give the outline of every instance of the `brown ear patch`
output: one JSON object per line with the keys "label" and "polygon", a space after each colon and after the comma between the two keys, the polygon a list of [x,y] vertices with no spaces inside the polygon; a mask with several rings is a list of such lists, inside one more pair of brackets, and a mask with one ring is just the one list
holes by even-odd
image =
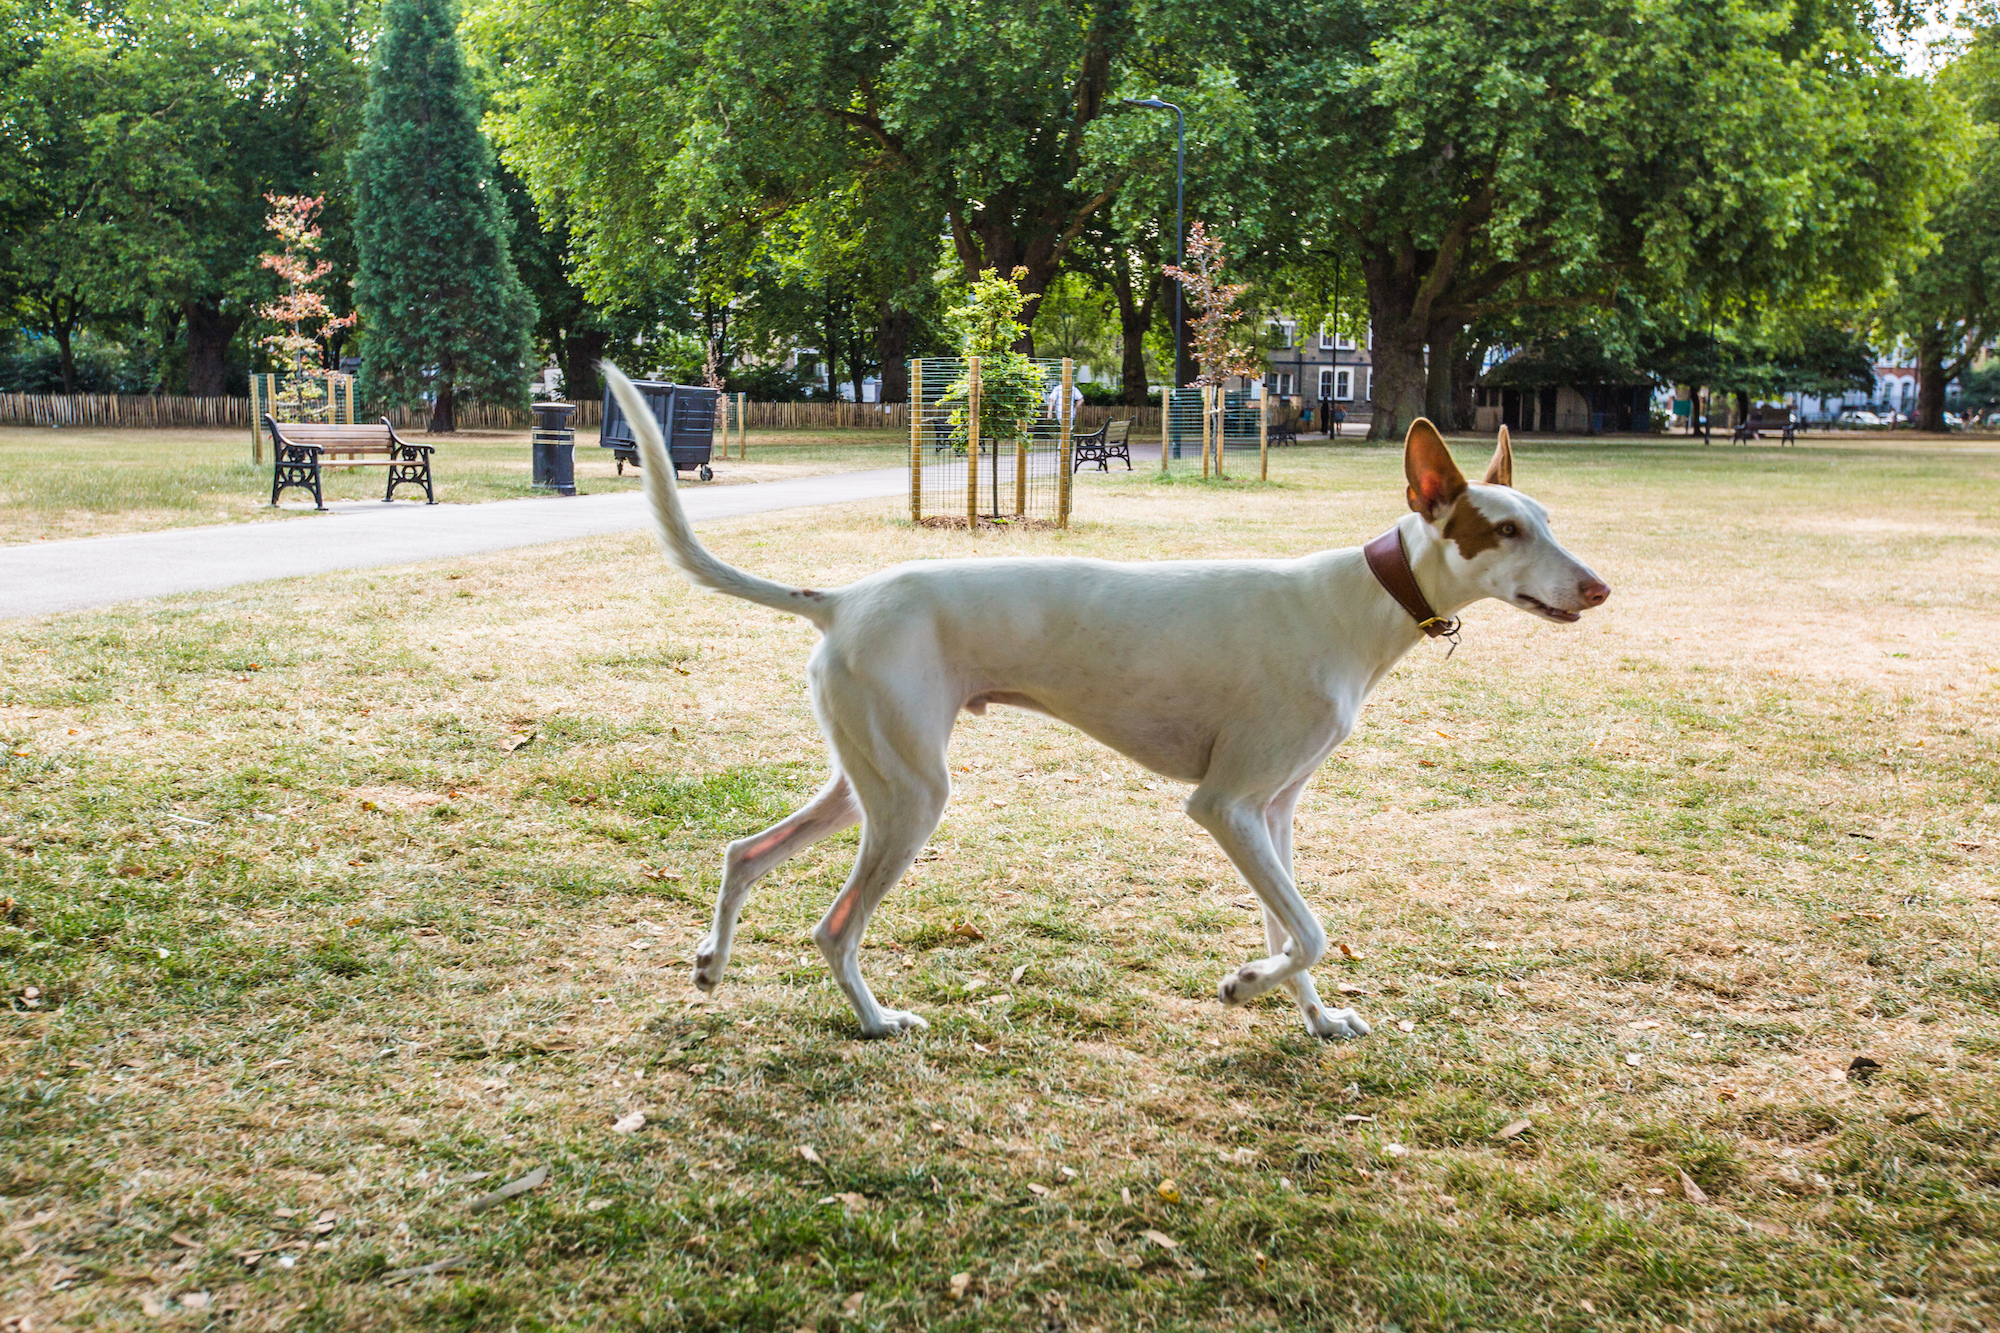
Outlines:
{"label": "brown ear patch", "polygon": [[1456,544],[1462,558],[1469,560],[1485,550],[1498,548],[1501,540],[1493,523],[1468,498],[1454,507],[1442,530],[1444,538]]}

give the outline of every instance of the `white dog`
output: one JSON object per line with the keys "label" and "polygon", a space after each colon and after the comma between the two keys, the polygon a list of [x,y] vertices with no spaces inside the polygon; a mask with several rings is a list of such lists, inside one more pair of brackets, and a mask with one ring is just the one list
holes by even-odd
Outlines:
{"label": "white dog", "polygon": [[1453,632],[1455,611],[1490,596],[1563,624],[1609,597],[1609,587],[1552,538],[1543,506],[1511,488],[1512,454],[1504,428],[1482,484],[1469,485],[1429,421],[1414,421],[1405,440],[1410,514],[1372,544],[1289,559],[1120,564],[1080,559],[966,559],[910,563],[828,591],[783,586],[725,565],[699,543],[684,515],[654,417],[624,375],[608,364],[603,369],[635,433],[658,537],[668,557],[694,584],[812,620],[823,636],[808,662],[811,703],[832,751],[833,774],[811,802],[777,825],[728,846],[711,933],[696,947],[694,983],[707,991],[722,980],[740,908],[759,877],[808,846],[861,821],[860,857],[812,935],[870,1038],[927,1026],[915,1013],[881,1008],[858,969],[858,947],[870,914],[928,841],[951,795],[946,746],[958,712],[1000,703],[1039,711],[1067,722],[1163,776],[1196,785],[1184,809],[1213,836],[1262,902],[1269,955],[1232,971],[1218,986],[1224,1004],[1243,1004],[1282,984],[1297,1000],[1309,1031],[1323,1037],[1362,1037],[1371,1029],[1352,1009],[1327,1010],[1307,971],[1325,952],[1326,933],[1294,885],[1292,816],[1305,783],[1352,730],[1365,700],[1398,660],[1425,636]]}

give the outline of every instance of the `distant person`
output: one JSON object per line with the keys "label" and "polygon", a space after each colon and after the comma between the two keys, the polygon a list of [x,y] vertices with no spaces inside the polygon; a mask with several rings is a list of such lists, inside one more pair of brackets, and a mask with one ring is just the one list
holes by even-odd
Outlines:
{"label": "distant person", "polygon": [[[1050,387],[1044,399],[1044,412],[1047,417],[1061,420],[1062,385],[1058,382]],[[1071,418],[1074,422],[1076,411],[1084,404],[1084,396],[1079,388],[1073,384],[1071,388]]]}

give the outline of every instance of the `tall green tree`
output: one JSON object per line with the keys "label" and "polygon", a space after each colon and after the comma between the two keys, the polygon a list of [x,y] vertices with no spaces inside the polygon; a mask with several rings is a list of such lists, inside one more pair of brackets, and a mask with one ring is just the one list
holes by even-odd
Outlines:
{"label": "tall green tree", "polygon": [[775,6],[756,0],[655,0],[611,8],[586,0],[497,0],[479,27],[481,43],[536,72],[517,86],[515,107],[500,119],[510,161],[530,180],[538,199],[563,199],[585,255],[584,286],[603,298],[660,261],[662,248],[690,248],[706,227],[736,229],[750,236],[813,202],[861,193],[888,282],[864,296],[880,325],[876,352],[886,371],[898,362],[940,239],[947,245],[960,282],[1024,267],[1027,313],[1131,173],[1131,162],[1098,152],[1093,127],[1124,110],[1117,97],[1128,80],[1147,93],[1172,60],[1157,59],[1158,33],[1179,23],[1179,6],[1159,0],[870,0],[815,0]]}
{"label": "tall green tree", "polygon": [[1931,105],[1921,84],[1900,74],[1869,28],[1870,11],[1852,5],[1794,5],[1785,0],[1567,0],[1513,8],[1474,0],[1323,0],[1273,12],[1271,23],[1245,31],[1239,68],[1281,151],[1271,161],[1298,201],[1271,243],[1295,248],[1332,236],[1349,247],[1366,280],[1374,342],[1374,434],[1393,438],[1414,417],[1451,401],[1455,349],[1468,326],[1521,309],[1604,306],[1632,287],[1706,311],[1866,301],[1920,237],[1923,212],[1941,177]]}
{"label": "tall green tree", "polygon": [[354,295],[363,316],[362,377],[370,394],[406,403],[432,395],[431,432],[455,430],[455,401],[462,394],[500,405],[525,402],[537,311],[510,258],[508,214],[490,145],[479,127],[477,103],[455,30],[455,8],[450,0],[388,0],[361,139],[351,159],[359,266]]}
{"label": "tall green tree", "polygon": [[1883,311],[1883,330],[1912,349],[1918,367],[1917,426],[1921,430],[1943,431],[1948,385],[1968,372],[2000,330],[2000,26],[1977,31],[1965,53],[1938,74],[1938,92],[1951,102],[1964,173],[1955,188],[1941,198],[1927,220],[1936,245],[1916,259],[1901,276]]}
{"label": "tall green tree", "polygon": [[[324,193],[330,166],[335,185],[345,181],[344,156],[359,107],[359,0],[235,0],[227,6],[190,6],[167,0],[14,0],[0,11],[0,205],[0,277],[24,321],[61,347],[66,382],[75,383],[72,341],[86,325],[101,333],[148,327],[169,349],[167,383],[198,394],[221,394],[231,344],[273,284],[259,264],[266,193]],[[327,211],[338,236],[338,202]]]}

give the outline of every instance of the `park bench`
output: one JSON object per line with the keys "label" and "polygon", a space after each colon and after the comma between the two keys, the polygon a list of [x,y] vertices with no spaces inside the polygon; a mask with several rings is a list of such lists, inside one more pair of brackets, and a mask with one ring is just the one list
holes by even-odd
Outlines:
{"label": "park bench", "polygon": [[1284,446],[1296,445],[1302,418],[1298,410],[1287,404],[1276,414],[1268,417],[1264,434],[1269,445]]}
{"label": "park bench", "polygon": [[1743,421],[1737,424],[1732,433],[1731,442],[1746,444],[1761,437],[1763,432],[1781,432],[1781,445],[1796,445],[1795,425],[1788,410],[1781,419],[1768,418],[1754,412]]}
{"label": "park bench", "polygon": [[1108,471],[1108,461],[1116,457],[1126,462],[1128,470],[1132,470],[1129,448],[1130,419],[1106,423],[1095,432],[1075,437],[1073,441],[1073,472],[1087,462],[1096,462],[1101,471]]}
{"label": "park bench", "polygon": [[336,467],[386,467],[385,502],[392,501],[397,487],[403,484],[421,484],[429,504],[435,504],[431,471],[432,446],[409,443],[398,436],[386,417],[374,424],[334,425],[311,423],[279,423],[267,414],[263,419],[274,445],[274,472],[271,502],[275,507],[283,490],[296,487],[311,491],[318,509],[325,510],[321,490],[321,470]]}

